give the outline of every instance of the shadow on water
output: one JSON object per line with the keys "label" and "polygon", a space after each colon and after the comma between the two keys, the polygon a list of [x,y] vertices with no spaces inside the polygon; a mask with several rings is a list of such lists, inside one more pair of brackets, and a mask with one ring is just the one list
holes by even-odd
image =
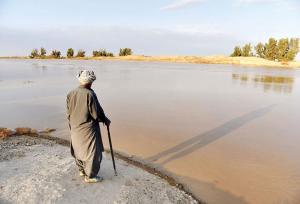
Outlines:
{"label": "shadow on water", "polygon": [[258,118],[261,117],[271,111],[275,105],[270,105],[270,106],[259,109],[256,110],[231,120],[215,128],[185,141],[171,148],[157,154],[151,157],[147,158],[148,161],[155,161],[172,154],[174,154],[159,164],[163,165],[171,161],[178,159],[191,153],[223,137],[233,131],[239,128],[245,124]]}

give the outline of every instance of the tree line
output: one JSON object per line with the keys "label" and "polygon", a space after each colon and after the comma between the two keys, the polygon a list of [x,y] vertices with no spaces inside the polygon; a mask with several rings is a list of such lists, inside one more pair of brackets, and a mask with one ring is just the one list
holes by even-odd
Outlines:
{"label": "tree line", "polygon": [[[45,48],[41,47],[40,49],[33,49],[30,54],[29,57],[32,58],[42,58],[40,59],[47,58],[55,58],[57,59],[64,58],[59,50],[52,50],[48,56]],[[78,50],[76,54],[73,48],[69,48],[66,53],[66,57],[68,58],[79,57],[84,57],[86,56],[86,52],[84,50],[80,49]],[[93,57],[114,57],[114,54],[111,52],[106,51],[106,49],[100,49],[98,50],[94,50],[92,53]],[[121,48],[119,52],[119,56],[125,56],[132,55],[133,53],[131,48]]]}
{"label": "tree line", "polygon": [[[245,57],[249,57],[254,56],[270,60],[277,61],[293,61],[296,57],[299,52],[299,38],[282,38],[278,40],[274,38],[269,38],[269,41],[266,43],[259,42],[256,46],[252,47],[253,46],[249,43],[247,44],[242,47],[238,46],[235,47],[233,52],[230,57],[238,57],[240,56]],[[255,55],[254,53],[253,51],[255,51]]]}

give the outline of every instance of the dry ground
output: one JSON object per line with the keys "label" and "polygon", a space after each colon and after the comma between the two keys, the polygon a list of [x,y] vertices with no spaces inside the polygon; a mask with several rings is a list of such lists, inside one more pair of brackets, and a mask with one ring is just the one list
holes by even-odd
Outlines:
{"label": "dry ground", "polygon": [[72,157],[70,156],[69,148],[48,140],[39,138],[34,138],[26,136],[14,136],[0,140],[0,203],[7,204],[30,203],[74,203],[131,203],[197,203],[193,198],[177,188],[169,185],[166,181],[141,169],[134,167],[123,161],[117,159],[118,176],[114,176],[110,156],[105,154],[103,162],[101,166],[100,175],[104,177],[104,181],[97,184],[86,184],[79,176]]}

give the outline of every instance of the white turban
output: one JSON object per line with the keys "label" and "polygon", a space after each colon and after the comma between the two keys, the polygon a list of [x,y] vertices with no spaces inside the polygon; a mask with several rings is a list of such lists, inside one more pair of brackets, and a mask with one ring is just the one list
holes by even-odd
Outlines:
{"label": "white turban", "polygon": [[79,79],[80,84],[87,84],[91,83],[96,80],[96,77],[93,71],[83,70],[84,71],[79,71],[78,75],[77,76],[78,81]]}

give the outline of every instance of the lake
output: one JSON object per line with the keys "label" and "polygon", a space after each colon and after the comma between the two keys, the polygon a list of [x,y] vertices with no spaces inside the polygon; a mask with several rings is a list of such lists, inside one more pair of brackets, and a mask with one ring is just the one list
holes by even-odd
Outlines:
{"label": "lake", "polygon": [[[300,110],[300,69],[244,67],[225,65],[189,64],[171,63],[79,60],[0,60],[0,126],[12,128],[26,126],[39,129],[56,128],[55,136],[69,139],[69,133],[66,118],[65,107],[66,94],[79,85],[75,76],[80,69],[90,69],[95,71],[97,78],[92,87],[97,94],[101,104],[112,122],[111,127],[114,149],[142,159],[169,172],[181,182],[187,185],[190,191],[199,198],[210,203],[234,204],[239,203],[274,204],[285,203],[300,204]],[[107,147],[107,134],[103,127],[102,136]]]}

